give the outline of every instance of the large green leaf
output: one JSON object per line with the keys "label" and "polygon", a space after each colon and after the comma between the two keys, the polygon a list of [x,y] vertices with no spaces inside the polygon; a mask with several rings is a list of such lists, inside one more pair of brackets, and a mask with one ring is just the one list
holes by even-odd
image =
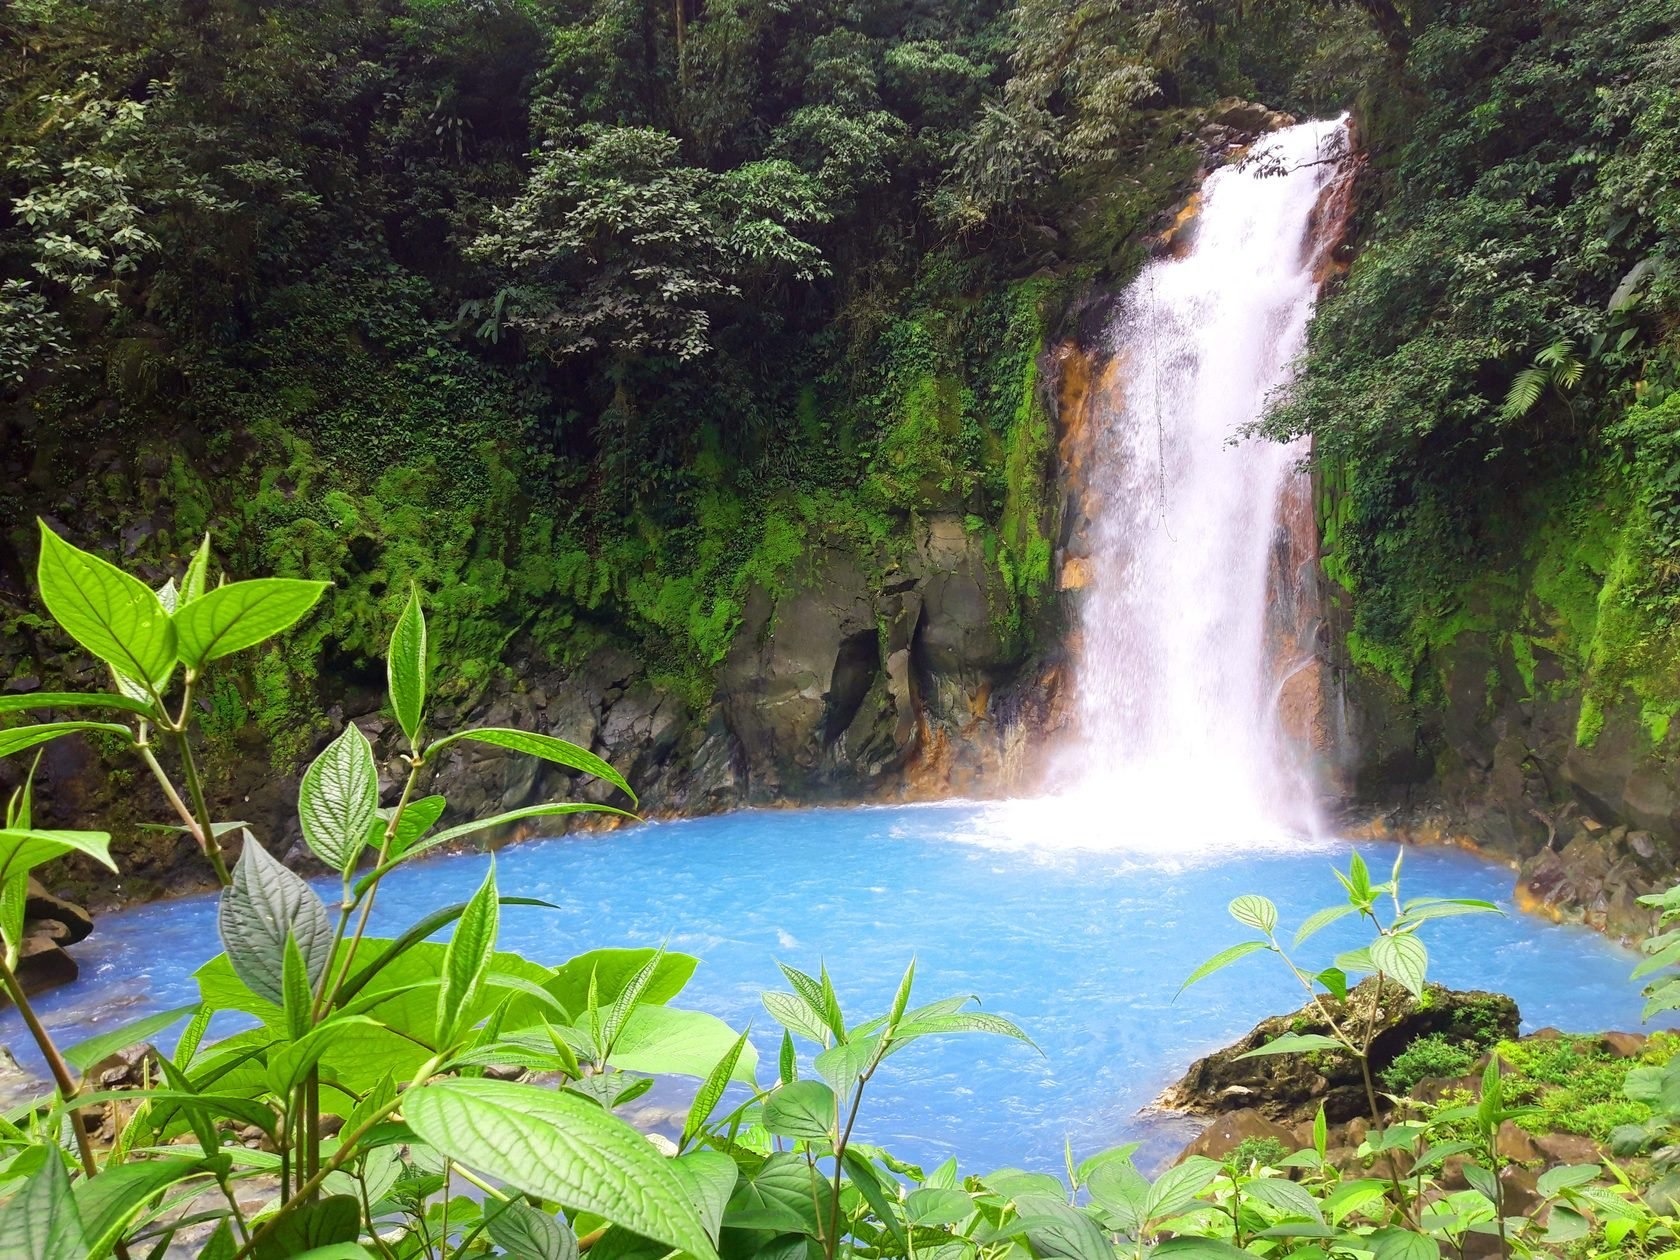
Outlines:
{"label": "large green leaf", "polygon": [[1151,1186],[1145,1206],[1145,1220],[1157,1221],[1183,1211],[1212,1183],[1223,1169],[1217,1161],[1198,1156],[1190,1156],[1180,1163],[1164,1171]]}
{"label": "large green leaf", "polygon": [[55,1150],[48,1150],[40,1171],[29,1177],[0,1211],[0,1254],[11,1260],[87,1260],[89,1252],[88,1236],[62,1160]]}
{"label": "large green leaf", "polygon": [[207,587],[210,555],[210,535],[206,534],[188,563],[178,590],[177,608],[183,607],[202,597]]}
{"label": "large green leaf", "polygon": [[685,1186],[690,1199],[699,1212],[708,1237],[717,1242],[724,1213],[739,1179],[739,1171],[734,1159],[718,1151],[694,1151],[673,1160],[671,1166]]}
{"label": "large green leaf", "polygon": [[333,950],[333,934],[324,904],[305,881],[271,857],[248,831],[231,885],[222,892],[218,909],[218,928],[232,969],[252,992],[277,1006],[284,1002],[284,957],[287,935],[293,936],[306,964],[311,985],[318,986]]}
{"label": "large green leaf", "polygon": [[815,1237],[827,1228],[829,1211],[833,1203],[832,1188],[828,1180],[818,1175],[801,1154],[779,1152],[769,1156],[760,1168],[741,1179],[728,1205],[724,1222],[727,1227],[800,1234]]}
{"label": "large green leaf", "polygon": [[9,884],[18,877],[39,866],[73,851],[92,857],[114,872],[117,868],[109,853],[110,837],[108,833],[59,830],[26,830],[0,829],[0,887]]}
{"label": "large green leaf", "polygon": [[[737,1039],[737,1033],[715,1015],[643,1002],[636,1004],[614,1040],[608,1063],[623,1070],[661,1075],[706,1076],[719,1058]],[[757,1052],[749,1043],[743,1050],[734,1070],[734,1079],[751,1084],[756,1072]]]}
{"label": "large green leaf", "polygon": [[729,1081],[734,1077],[743,1052],[749,1045],[747,1032],[743,1032],[711,1069],[691,1105],[679,1141],[679,1148],[685,1148],[700,1132],[726,1091]]}
{"label": "large green leaf", "polygon": [[299,786],[299,817],[306,844],[326,865],[342,873],[351,871],[366,844],[378,809],[378,772],[370,742],[352,722],[307,767]]}
{"label": "large green leaf", "polygon": [[132,742],[133,734],[128,728],[116,724],[81,721],[45,723],[0,730],[0,757],[11,755],[60,737],[79,732],[94,732],[115,736],[126,742]]}
{"label": "large green leaf", "polygon": [[200,669],[206,662],[250,648],[291,627],[317,603],[329,583],[285,578],[266,578],[226,584],[179,608],[174,617],[177,638],[176,651],[179,660],[190,669]]}
{"label": "large green leaf", "polygon": [[44,522],[40,522],[41,547],[37,572],[41,598],[54,618],[82,647],[127,676],[161,688],[176,663],[176,631],[170,617],[151,588],[104,560],[77,548],[57,536]]}
{"label": "large green leaf", "polygon": [[699,960],[691,955],[660,951],[650,948],[606,948],[576,956],[560,966],[545,987],[570,1011],[580,1013],[588,1008],[591,977],[596,985],[596,1003],[609,1004],[615,1001],[630,981],[658,954],[659,962],[639,999],[643,1003],[666,1003],[679,994],[693,975]]}
{"label": "large green leaf", "polygon": [[226,1167],[226,1156],[212,1158],[162,1159],[135,1161],[107,1167],[97,1176],[78,1184],[75,1193],[77,1207],[88,1238],[88,1258],[106,1255],[127,1226],[159,1192],[218,1167]]}
{"label": "large green leaf", "polygon": [[783,1085],[774,1091],[765,1102],[762,1122],[767,1131],[777,1136],[818,1141],[830,1140],[837,1133],[838,1107],[835,1092],[825,1083],[811,1078]]}
{"label": "large green leaf", "polygon": [[452,1045],[468,1025],[464,1021],[475,1007],[494,948],[499,925],[499,906],[493,861],[482,883],[459,920],[445,950],[436,1010],[436,1044],[441,1047]]}
{"label": "large green leaf", "polygon": [[117,1051],[149,1041],[157,1034],[200,1010],[198,1003],[158,1013],[124,1025],[79,1043],[63,1051],[63,1058],[72,1066],[84,1072],[100,1061]]}
{"label": "large green leaf", "polygon": [[1371,961],[1379,970],[1392,977],[1415,996],[1421,996],[1426,982],[1428,955],[1426,946],[1414,934],[1381,935],[1369,948]]}
{"label": "large green leaf", "polygon": [[1043,1260],[1113,1260],[1114,1251],[1092,1219],[1063,1200],[1047,1196],[1023,1195],[1015,1200],[1019,1218],[1012,1225],[1013,1229],[1024,1234],[1032,1244],[1034,1253]]}
{"label": "large green leaf", "polygon": [[449,745],[461,740],[488,744],[531,755],[602,779],[623,791],[634,803],[637,799],[626,780],[608,763],[583,748],[555,737],[508,728],[482,728],[457,733],[439,740],[428,749],[427,758]]}
{"label": "large green leaf", "polygon": [[148,715],[155,713],[155,706],[149,702],[110,693],[84,693],[33,692],[25,694],[0,696],[0,714],[41,709],[84,708],[103,708]]}
{"label": "large green leaf", "polygon": [[1237,1057],[1242,1059],[1288,1053],[1305,1053],[1323,1051],[1340,1051],[1346,1049],[1340,1043],[1331,1037],[1318,1034],[1301,1034],[1286,1033],[1257,1048]]}
{"label": "large green leaf", "polygon": [[1239,943],[1220,952],[1199,966],[1183,983],[1180,988],[1180,993],[1192,985],[1255,952],[1271,948],[1265,941],[1252,940]]}
{"label": "large green leaf", "polygon": [[1262,896],[1247,893],[1229,902],[1228,911],[1239,923],[1268,934],[1276,927],[1278,915],[1274,903]]}
{"label": "large green leaf", "polygon": [[423,718],[428,678],[428,643],[427,630],[417,589],[411,588],[409,597],[394,629],[387,657],[388,691],[399,724],[412,745],[417,745]]}
{"label": "large green leaf", "polygon": [[556,1201],[689,1253],[698,1260],[717,1260],[716,1250],[681,1178],[640,1133],[601,1108],[576,1095],[521,1084],[469,1079],[450,1079],[418,1087],[407,1094],[403,1116],[414,1132],[445,1155],[522,1191]]}
{"label": "large green leaf", "polygon": [[577,1239],[564,1217],[542,1211],[519,1199],[511,1199],[504,1202],[486,1205],[486,1230],[492,1242],[506,1253],[510,1260],[577,1260],[579,1253]]}

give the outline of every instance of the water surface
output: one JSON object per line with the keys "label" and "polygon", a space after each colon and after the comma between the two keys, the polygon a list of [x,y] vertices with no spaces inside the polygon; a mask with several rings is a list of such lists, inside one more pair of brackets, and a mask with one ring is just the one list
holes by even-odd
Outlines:
{"label": "water surface", "polygon": [[[969,992],[1028,1031],[1044,1053],[992,1036],[922,1043],[889,1060],[873,1084],[859,1132],[909,1157],[932,1162],[954,1153],[974,1172],[1006,1165],[1055,1170],[1067,1141],[1077,1158],[1125,1139],[1144,1139],[1158,1156],[1183,1140],[1183,1127],[1138,1113],[1198,1055],[1236,1038],[1264,1016],[1300,1006],[1301,993],[1270,959],[1254,957],[1175,998],[1183,978],[1209,955],[1244,936],[1223,909],[1231,897],[1251,890],[1274,898],[1289,929],[1338,891],[1330,869],[1348,858],[1345,843],[1177,832],[1127,842],[1115,834],[1122,811],[1022,802],[798,811],[755,811],[509,847],[495,857],[502,890],[554,901],[562,909],[507,908],[502,945],[550,965],[593,947],[658,945],[699,955],[703,963],[680,1002],[752,1028],[768,1066],[778,1040],[757,994],[780,983],[776,959],[813,972],[826,960],[851,1023],[885,1011],[907,960],[917,958],[918,1000]],[[1504,990],[1519,1000],[1527,1027],[1636,1028],[1642,1003],[1628,976],[1635,959],[1592,933],[1513,913],[1432,924],[1433,977],[1453,986]],[[76,948],[84,980],[40,999],[48,1023],[71,1039],[195,998],[190,972],[215,950],[213,897],[193,897],[101,917],[94,935]],[[488,856],[464,855],[417,863],[386,880],[375,928],[392,934],[435,906],[465,899],[481,879]],[[1511,873],[1456,850],[1407,850],[1404,883],[1409,894],[1475,896],[1510,905]],[[1354,937],[1331,929],[1309,944],[1304,960],[1320,966]],[[0,1038],[21,1052],[21,1031],[13,1014],[0,1021]],[[1363,845],[1371,863],[1385,873],[1397,849]],[[653,1098],[675,1107],[683,1100],[668,1091]]]}

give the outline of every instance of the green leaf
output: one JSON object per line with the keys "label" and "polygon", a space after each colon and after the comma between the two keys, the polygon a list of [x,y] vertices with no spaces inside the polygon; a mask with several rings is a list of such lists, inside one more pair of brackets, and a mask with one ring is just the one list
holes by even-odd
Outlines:
{"label": "green leaf", "polygon": [[1158,1257],[1162,1260],[1245,1260],[1252,1260],[1252,1253],[1239,1249],[1228,1242],[1219,1239],[1188,1236],[1169,1238],[1158,1244],[1149,1254],[1152,1260]]}
{"label": "green leaf", "polygon": [[84,1224],[89,1242],[87,1256],[100,1256],[106,1253],[145,1206],[158,1192],[226,1164],[225,1156],[216,1158],[164,1159],[137,1161],[106,1167],[94,1178],[80,1182],[75,1191],[77,1209]]}
{"label": "green leaf", "polygon": [[[338,1000],[341,1005],[349,1002],[389,966],[409,951],[426,942],[428,938],[463,915],[470,903],[465,902],[442,908],[423,918],[394,940],[371,961],[340,987]],[[500,897],[500,904],[557,909],[552,903],[536,899],[517,897]],[[542,985],[552,993],[551,982]]]}
{"label": "green leaf", "polygon": [[[569,1011],[582,1012],[598,1004],[612,1004],[651,961],[657,958],[657,965],[638,996],[642,1005],[667,1003],[681,992],[693,975],[699,960],[691,955],[646,948],[605,948],[591,951],[573,958],[556,969],[552,979],[544,985]],[[592,1003],[589,994],[592,979],[598,990]]]}
{"label": "green leaf", "polygon": [[1015,1231],[1025,1233],[1036,1254],[1044,1260],[1113,1260],[1114,1250],[1088,1215],[1070,1206],[1065,1200],[1048,1196],[1022,1195],[1014,1200],[1020,1218],[1011,1225]]}
{"label": "green leaf", "polygon": [[[404,855],[435,825],[446,809],[447,803],[445,796],[435,794],[409,801],[403,808],[391,846],[391,854]],[[370,845],[376,849],[381,846],[391,810],[382,810],[371,833]]]}
{"label": "green leaf", "polygon": [[126,727],[117,724],[80,721],[45,723],[0,730],[0,757],[11,755],[72,733],[83,732],[97,732],[118,737],[126,743],[133,743],[133,733]]}
{"label": "green leaf", "polygon": [[152,703],[117,694],[94,693],[34,692],[25,694],[0,696],[0,714],[39,709],[87,708],[104,708],[150,716],[157,711]]}
{"label": "green leaf", "polygon": [[906,1221],[910,1226],[933,1228],[958,1224],[975,1213],[975,1203],[968,1194],[956,1189],[924,1187],[913,1191],[908,1195],[904,1207]]}
{"label": "green leaf", "polygon": [[1411,933],[1381,936],[1369,946],[1370,959],[1380,971],[1392,977],[1416,997],[1422,995],[1426,981],[1428,954],[1424,943]]}
{"label": "green leaf", "polygon": [[407,1096],[403,1115],[414,1132],[445,1155],[526,1193],[557,1201],[688,1253],[700,1260],[718,1260],[716,1251],[679,1177],[639,1132],[582,1097],[522,1084],[454,1078],[414,1088]]}
{"label": "green leaf", "polygon": [[730,1156],[716,1151],[695,1151],[678,1157],[670,1164],[687,1189],[690,1201],[697,1207],[709,1238],[716,1242],[719,1236],[723,1215],[739,1179],[738,1166]]}
{"label": "green leaf", "polygon": [[1542,1174],[1538,1180],[1537,1189],[1541,1195],[1548,1198],[1556,1196],[1564,1190],[1589,1184],[1597,1179],[1602,1170],[1596,1165],[1571,1165],[1554,1167]]}
{"label": "green leaf", "polygon": [[62,540],[43,521],[39,522],[41,541],[37,575],[42,600],[55,620],[85,649],[124,674],[161,690],[176,662],[176,630],[156,594],[143,583],[113,565]]}
{"label": "green leaf", "polygon": [[364,1254],[355,1241],[359,1232],[361,1216],[359,1201],[351,1195],[333,1195],[294,1209],[281,1219],[277,1226],[253,1251],[253,1260],[299,1260],[307,1255],[322,1260],[335,1249],[350,1248],[344,1255],[351,1256]]}
{"label": "green leaf", "polygon": [[602,779],[623,791],[634,803],[637,799],[627,782],[610,764],[579,746],[554,737],[507,728],[483,728],[449,735],[433,744],[426,755],[429,762],[435,753],[460,740],[489,744],[534,756]]}
{"label": "green leaf", "polygon": [[63,1059],[78,1070],[84,1072],[113,1053],[151,1040],[154,1036],[189,1016],[196,1015],[201,1008],[199,1004],[191,1004],[145,1017],[81,1042],[63,1051]]}
{"label": "green leaf", "polygon": [[283,1004],[288,1036],[295,1040],[303,1037],[309,1031],[313,1008],[314,996],[303,958],[294,937],[288,934],[284,946],[282,960],[282,982]]}
{"label": "green leaf", "polygon": [[226,584],[181,607],[174,616],[177,658],[190,669],[197,670],[210,661],[250,648],[290,628],[318,602],[329,583],[285,578],[266,578]]}
{"label": "green leaf", "polygon": [[1503,914],[1502,909],[1496,904],[1485,900],[1461,898],[1421,898],[1406,902],[1403,911],[1403,919],[1415,923],[1439,918],[1481,914]]}
{"label": "green leaf", "polygon": [[736,1071],[743,1049],[748,1045],[748,1034],[744,1031],[718,1061],[707,1076],[691,1105],[678,1144],[679,1150],[685,1149],[700,1132],[721,1099]]}
{"label": "green leaf", "polygon": [[464,911],[446,947],[436,1010],[436,1042],[441,1047],[453,1044],[468,1025],[464,1023],[476,1005],[494,948],[499,926],[499,905],[493,860],[484,880]]}
{"label": "green leaf", "polygon": [[1325,968],[1313,978],[1340,1001],[1346,1000],[1348,989],[1348,978],[1346,973],[1338,967]]}
{"label": "green leaf", "polygon": [[769,991],[761,994],[761,1001],[768,1013],[788,1031],[801,1034],[819,1045],[827,1046],[831,1034],[816,1011],[800,995],[776,991]]}
{"label": "green leaf", "polygon": [[1192,985],[1255,952],[1271,948],[1265,941],[1250,940],[1238,944],[1222,951],[1199,966],[1183,983],[1178,992],[1181,994]]}
{"label": "green leaf", "polygon": [[851,1183],[862,1195],[879,1221],[890,1231],[901,1247],[907,1249],[907,1239],[899,1216],[896,1183],[889,1189],[885,1178],[852,1144],[844,1152],[843,1161]]}
{"label": "green leaf", "polygon": [[1228,910],[1232,917],[1240,923],[1263,933],[1269,933],[1275,929],[1278,916],[1274,903],[1263,896],[1248,894],[1236,898],[1229,903]]}
{"label": "green leaf", "polygon": [[1267,1204],[1288,1217],[1298,1217],[1322,1224],[1323,1220],[1322,1212],[1311,1194],[1295,1182],[1280,1178],[1262,1177],[1248,1182],[1244,1188],[1244,1193]]}
{"label": "green leaf", "polygon": [[350,1033],[357,1028],[379,1029],[377,1022],[361,1015],[338,1014],[293,1040],[284,1043],[268,1057],[266,1083],[271,1093],[282,1098],[304,1081],[309,1072],[332,1050],[345,1044]]}
{"label": "green leaf", "polygon": [[378,807],[377,768],[369,740],[352,722],[339,734],[305,771],[299,786],[299,817],[305,841],[313,852],[329,867],[345,875],[352,870],[366,844]]}
{"label": "green leaf", "polygon": [[837,1101],[833,1090],[825,1083],[815,1080],[802,1080],[786,1084],[774,1091],[765,1102],[763,1124],[770,1133],[782,1137],[823,1141],[831,1140],[837,1132]]}
{"label": "green leaf", "polygon": [[74,851],[90,856],[113,871],[117,869],[109,854],[110,837],[109,833],[55,830],[22,830],[0,829],[0,885],[5,885],[38,866]]}
{"label": "green leaf", "polygon": [[520,1199],[510,1199],[503,1203],[486,1206],[486,1230],[492,1242],[506,1253],[510,1260],[577,1260],[579,1252],[576,1236],[563,1217],[541,1211]]}
{"label": "green leaf", "polygon": [[1440,1260],[1440,1248],[1438,1242],[1429,1236],[1399,1227],[1385,1227],[1378,1230],[1370,1236],[1369,1242],[1373,1255],[1373,1260]]}
{"label": "green leaf", "polygon": [[778,1064],[778,1081],[783,1084],[790,1083],[798,1079],[797,1058],[793,1041],[790,1033],[784,1029],[779,1049]]}
{"label": "green leaf", "polygon": [[308,884],[269,855],[248,831],[230,886],[222,891],[218,909],[218,928],[229,962],[237,975],[254,994],[278,1006],[284,1002],[283,965],[286,937],[293,936],[306,965],[311,986],[317,986],[333,950],[333,935],[323,903]]}
{"label": "green leaf", "polygon": [[210,536],[206,534],[190,559],[179,587],[177,602],[177,608],[184,607],[202,597],[206,591],[210,554]]}
{"label": "green leaf", "polygon": [[531,818],[567,815],[586,812],[609,814],[628,819],[635,819],[636,815],[612,807],[584,802],[558,802],[525,807],[452,827],[428,839],[425,849],[470,835]]}
{"label": "green leaf", "polygon": [[21,1260],[86,1260],[90,1250],[81,1214],[72,1192],[63,1162],[56,1150],[48,1149],[40,1171],[29,1177],[0,1211],[0,1245],[4,1246],[6,1255]]}
{"label": "green leaf", "polygon": [[1193,1203],[1223,1170],[1217,1161],[1198,1156],[1191,1156],[1161,1174],[1152,1185],[1146,1203],[1144,1216],[1146,1221],[1157,1221],[1177,1214]]}
{"label": "green leaf", "polygon": [[1282,1035],[1260,1047],[1236,1057],[1242,1059],[1288,1053],[1301,1053],[1321,1051],[1340,1051],[1345,1049],[1339,1042],[1330,1037],[1317,1034],[1298,1034],[1290,1033]]}
{"label": "green leaf", "polygon": [[388,689],[394,713],[411,746],[418,747],[428,683],[428,643],[427,630],[417,588],[411,586],[409,597],[393,631],[387,658]]}
{"label": "green leaf", "polygon": [[906,1018],[897,1031],[898,1042],[902,1042],[913,1037],[969,1033],[983,1033],[1004,1036],[1021,1042],[1038,1051],[1036,1044],[1013,1022],[998,1016],[976,1011]]}
{"label": "green leaf", "polygon": [[1293,939],[1293,944],[1297,947],[1321,930],[1344,917],[1355,912],[1355,906],[1345,904],[1322,909],[1309,916],[1297,931]]}
{"label": "green leaf", "polygon": [[779,1152],[769,1156],[758,1170],[742,1178],[727,1208],[725,1227],[800,1234],[815,1238],[827,1225],[828,1213],[833,1201],[831,1184],[807,1164],[803,1156],[790,1152]]}
{"label": "green leaf", "polygon": [[900,1043],[883,1044],[884,1032],[854,1036],[852,1040],[829,1048],[819,1053],[814,1062],[815,1069],[838,1095],[849,1096],[854,1086],[888,1053]]}

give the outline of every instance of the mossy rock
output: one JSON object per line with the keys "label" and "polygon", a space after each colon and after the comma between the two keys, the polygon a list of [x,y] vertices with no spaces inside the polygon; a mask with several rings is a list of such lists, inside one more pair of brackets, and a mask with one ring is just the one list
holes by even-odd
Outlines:
{"label": "mossy rock", "polygon": [[1163,1094],[1157,1104],[1167,1109],[1211,1115],[1252,1107],[1268,1119],[1287,1126],[1311,1120],[1322,1104],[1330,1123],[1342,1122],[1370,1111],[1358,1061],[1344,1053],[1279,1054],[1247,1059],[1240,1057],[1286,1034],[1329,1034],[1325,1011],[1341,1026],[1362,1029],[1373,1020],[1376,1031],[1369,1049],[1373,1078],[1379,1080],[1382,1072],[1412,1043],[1425,1036],[1444,1035],[1487,1044],[1516,1036],[1521,1021],[1518,1006],[1507,996],[1481,991],[1462,991],[1428,984],[1421,1002],[1389,980],[1380,987],[1374,978],[1362,982],[1342,1001],[1329,997],[1289,1014],[1267,1018],[1237,1042],[1195,1062],[1185,1076]]}

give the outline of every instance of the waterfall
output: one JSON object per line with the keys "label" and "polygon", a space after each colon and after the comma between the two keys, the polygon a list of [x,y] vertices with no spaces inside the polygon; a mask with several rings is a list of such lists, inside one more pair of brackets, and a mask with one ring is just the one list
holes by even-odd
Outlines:
{"label": "waterfall", "polygon": [[1101,799],[1111,828],[1165,828],[1206,837],[1312,830],[1315,815],[1312,779],[1296,744],[1282,735],[1278,703],[1292,676],[1311,664],[1311,625],[1301,627],[1300,592],[1312,579],[1289,519],[1304,512],[1311,560],[1310,494],[1300,467],[1305,448],[1242,437],[1301,350],[1318,287],[1321,257],[1315,210],[1337,178],[1348,129],[1338,120],[1304,123],[1266,136],[1244,162],[1223,167],[1205,180],[1189,246],[1150,263],[1127,290],[1109,332],[1115,368],[1092,413],[1085,491],[1087,525],[1076,543],[1084,579],[1075,679],[1077,737],[1056,768],[1062,787]]}

